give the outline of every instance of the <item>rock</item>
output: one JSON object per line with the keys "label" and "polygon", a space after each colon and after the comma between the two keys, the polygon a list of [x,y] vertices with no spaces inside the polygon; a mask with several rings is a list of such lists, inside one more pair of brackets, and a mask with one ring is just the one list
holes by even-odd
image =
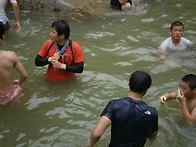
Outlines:
{"label": "rock", "polygon": [[42,11],[57,12],[63,13],[66,14],[71,14],[75,13],[79,11],[79,9],[78,9],[73,5],[72,5],[64,0],[17,0],[19,7],[23,9],[37,9]]}
{"label": "rock", "polygon": [[51,12],[55,12],[62,13],[65,15],[77,14],[92,15],[90,16],[98,15],[102,15],[106,11],[108,10],[109,2],[105,2],[104,0],[17,0],[18,3],[20,8],[23,9],[36,9],[42,11]]}

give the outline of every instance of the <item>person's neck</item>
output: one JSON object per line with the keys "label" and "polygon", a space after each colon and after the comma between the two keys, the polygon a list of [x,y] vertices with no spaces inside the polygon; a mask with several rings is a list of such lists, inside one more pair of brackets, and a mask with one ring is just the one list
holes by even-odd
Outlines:
{"label": "person's neck", "polygon": [[63,46],[66,42],[67,40],[64,39],[58,42],[56,42],[59,46]]}
{"label": "person's neck", "polygon": [[172,43],[176,46],[180,44],[180,41],[181,37],[180,39],[176,39],[172,37]]}
{"label": "person's neck", "polygon": [[128,93],[128,97],[129,97],[135,100],[140,101],[142,100],[143,94],[136,93],[132,91],[129,91]]}

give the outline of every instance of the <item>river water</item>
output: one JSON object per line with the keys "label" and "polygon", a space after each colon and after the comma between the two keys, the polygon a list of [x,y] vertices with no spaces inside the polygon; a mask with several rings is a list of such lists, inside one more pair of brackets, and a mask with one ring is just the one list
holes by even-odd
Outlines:
{"label": "river water", "polygon": [[[101,0],[98,1],[103,9],[102,14],[97,16],[87,17],[83,15],[65,16],[61,14],[45,13],[32,10],[21,10],[21,32],[17,33],[11,30],[5,34],[5,44],[0,48],[4,50],[12,50],[17,53],[28,74],[28,79],[23,85],[23,90],[21,98],[4,106],[0,106],[0,146],[5,147],[9,147],[13,146],[20,147],[83,147],[90,135],[91,131],[95,126],[103,109],[108,102],[113,99],[126,97],[128,92],[128,85],[129,75],[136,70],[142,70],[147,72],[151,75],[153,82],[148,94],[142,99],[148,104],[156,108],[159,114],[159,133],[157,139],[153,142],[147,140],[146,147],[192,147],[196,146],[196,125],[187,124],[183,119],[179,107],[179,102],[176,100],[170,101],[163,105],[159,104],[158,99],[162,94],[174,91],[178,88],[180,80],[185,74],[196,73],[196,49],[195,45],[196,41],[196,0],[170,0],[162,2],[157,2],[154,0],[145,0],[128,12],[115,11],[109,7],[109,2]],[[51,23],[59,19],[67,19],[71,29],[71,34],[70,38],[80,44],[82,48],[85,62],[84,73],[78,74],[76,78],[64,83],[51,83],[44,79],[44,73],[48,67],[36,67],[34,63],[35,58],[44,43],[49,37]],[[167,58],[173,61],[177,66],[172,68],[159,59],[157,55],[158,47],[162,41],[170,36],[169,29],[172,22],[178,20],[184,22],[185,28],[184,37],[192,41],[194,46],[183,51],[175,52],[169,50],[166,54]],[[108,145],[110,138],[110,128],[108,128],[96,146],[105,147]],[[10,7],[6,12],[10,20],[10,24],[13,25],[13,11]],[[14,72],[14,79],[18,78],[17,72]]]}

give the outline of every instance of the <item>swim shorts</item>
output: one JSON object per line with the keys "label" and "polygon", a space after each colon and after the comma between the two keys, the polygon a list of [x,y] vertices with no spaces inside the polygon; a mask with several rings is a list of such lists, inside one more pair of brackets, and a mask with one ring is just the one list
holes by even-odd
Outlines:
{"label": "swim shorts", "polygon": [[16,96],[19,96],[20,92],[21,94],[22,88],[20,85],[14,85],[14,90],[13,91],[8,93],[8,94],[1,96],[0,97],[0,104],[4,105],[13,100],[18,97]]}

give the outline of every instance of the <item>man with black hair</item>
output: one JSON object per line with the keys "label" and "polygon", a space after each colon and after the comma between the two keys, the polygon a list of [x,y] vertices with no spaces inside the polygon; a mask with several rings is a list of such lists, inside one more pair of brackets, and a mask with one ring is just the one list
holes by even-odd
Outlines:
{"label": "man with black hair", "polygon": [[[11,51],[6,51],[0,50],[0,71],[0,104],[4,105],[13,100],[17,98],[20,94],[22,90],[22,88],[20,85],[26,80],[27,76],[26,70],[20,62],[15,52]],[[4,42],[4,27],[1,23],[0,25],[0,46],[2,46]],[[13,75],[14,69],[19,72],[20,76],[20,79],[16,80],[13,81]]]}
{"label": "man with black hair", "polygon": [[36,57],[35,62],[36,66],[44,66],[48,64],[49,64],[46,74],[45,78],[53,82],[63,82],[75,77],[75,73],[82,73],[83,71],[83,57],[82,50],[79,44],[69,39],[70,33],[70,29],[68,24],[67,21],[63,20],[59,20],[54,22],[51,26],[50,40],[47,40],[44,44],[42,48]]}
{"label": "man with black hair", "polygon": [[158,131],[158,114],[156,109],[147,105],[146,103],[142,101],[143,96],[147,93],[148,90],[151,85],[151,78],[149,74],[145,72],[139,71],[135,71],[137,72],[132,73],[129,81],[129,85],[130,89],[128,93],[128,97],[120,99],[111,100],[107,105],[101,114],[101,116],[96,126],[93,130],[91,134],[90,139],[87,141],[86,146],[91,147],[98,141],[106,129],[111,125],[111,140],[109,146],[112,147],[122,147],[126,146],[135,147],[143,147],[146,141],[146,138],[149,138],[151,141],[156,139]]}
{"label": "man with black hair", "polygon": [[159,45],[158,55],[163,61],[167,61],[165,62],[172,67],[175,67],[176,66],[175,63],[172,62],[167,60],[167,59],[164,54],[166,50],[170,49],[171,50],[175,50],[177,51],[186,49],[188,47],[192,46],[192,45],[191,41],[183,37],[182,36],[184,31],[184,27],[183,23],[179,21],[176,21],[172,23],[170,27],[170,32],[171,36],[162,42],[160,46]]}
{"label": "man with black hair", "polygon": [[160,105],[161,104],[165,104],[166,101],[174,99],[178,99],[179,100],[182,112],[183,115],[185,120],[190,123],[192,123],[196,122],[196,75],[192,74],[187,74],[181,79],[179,87],[177,91],[171,93],[165,94],[159,98]]}

